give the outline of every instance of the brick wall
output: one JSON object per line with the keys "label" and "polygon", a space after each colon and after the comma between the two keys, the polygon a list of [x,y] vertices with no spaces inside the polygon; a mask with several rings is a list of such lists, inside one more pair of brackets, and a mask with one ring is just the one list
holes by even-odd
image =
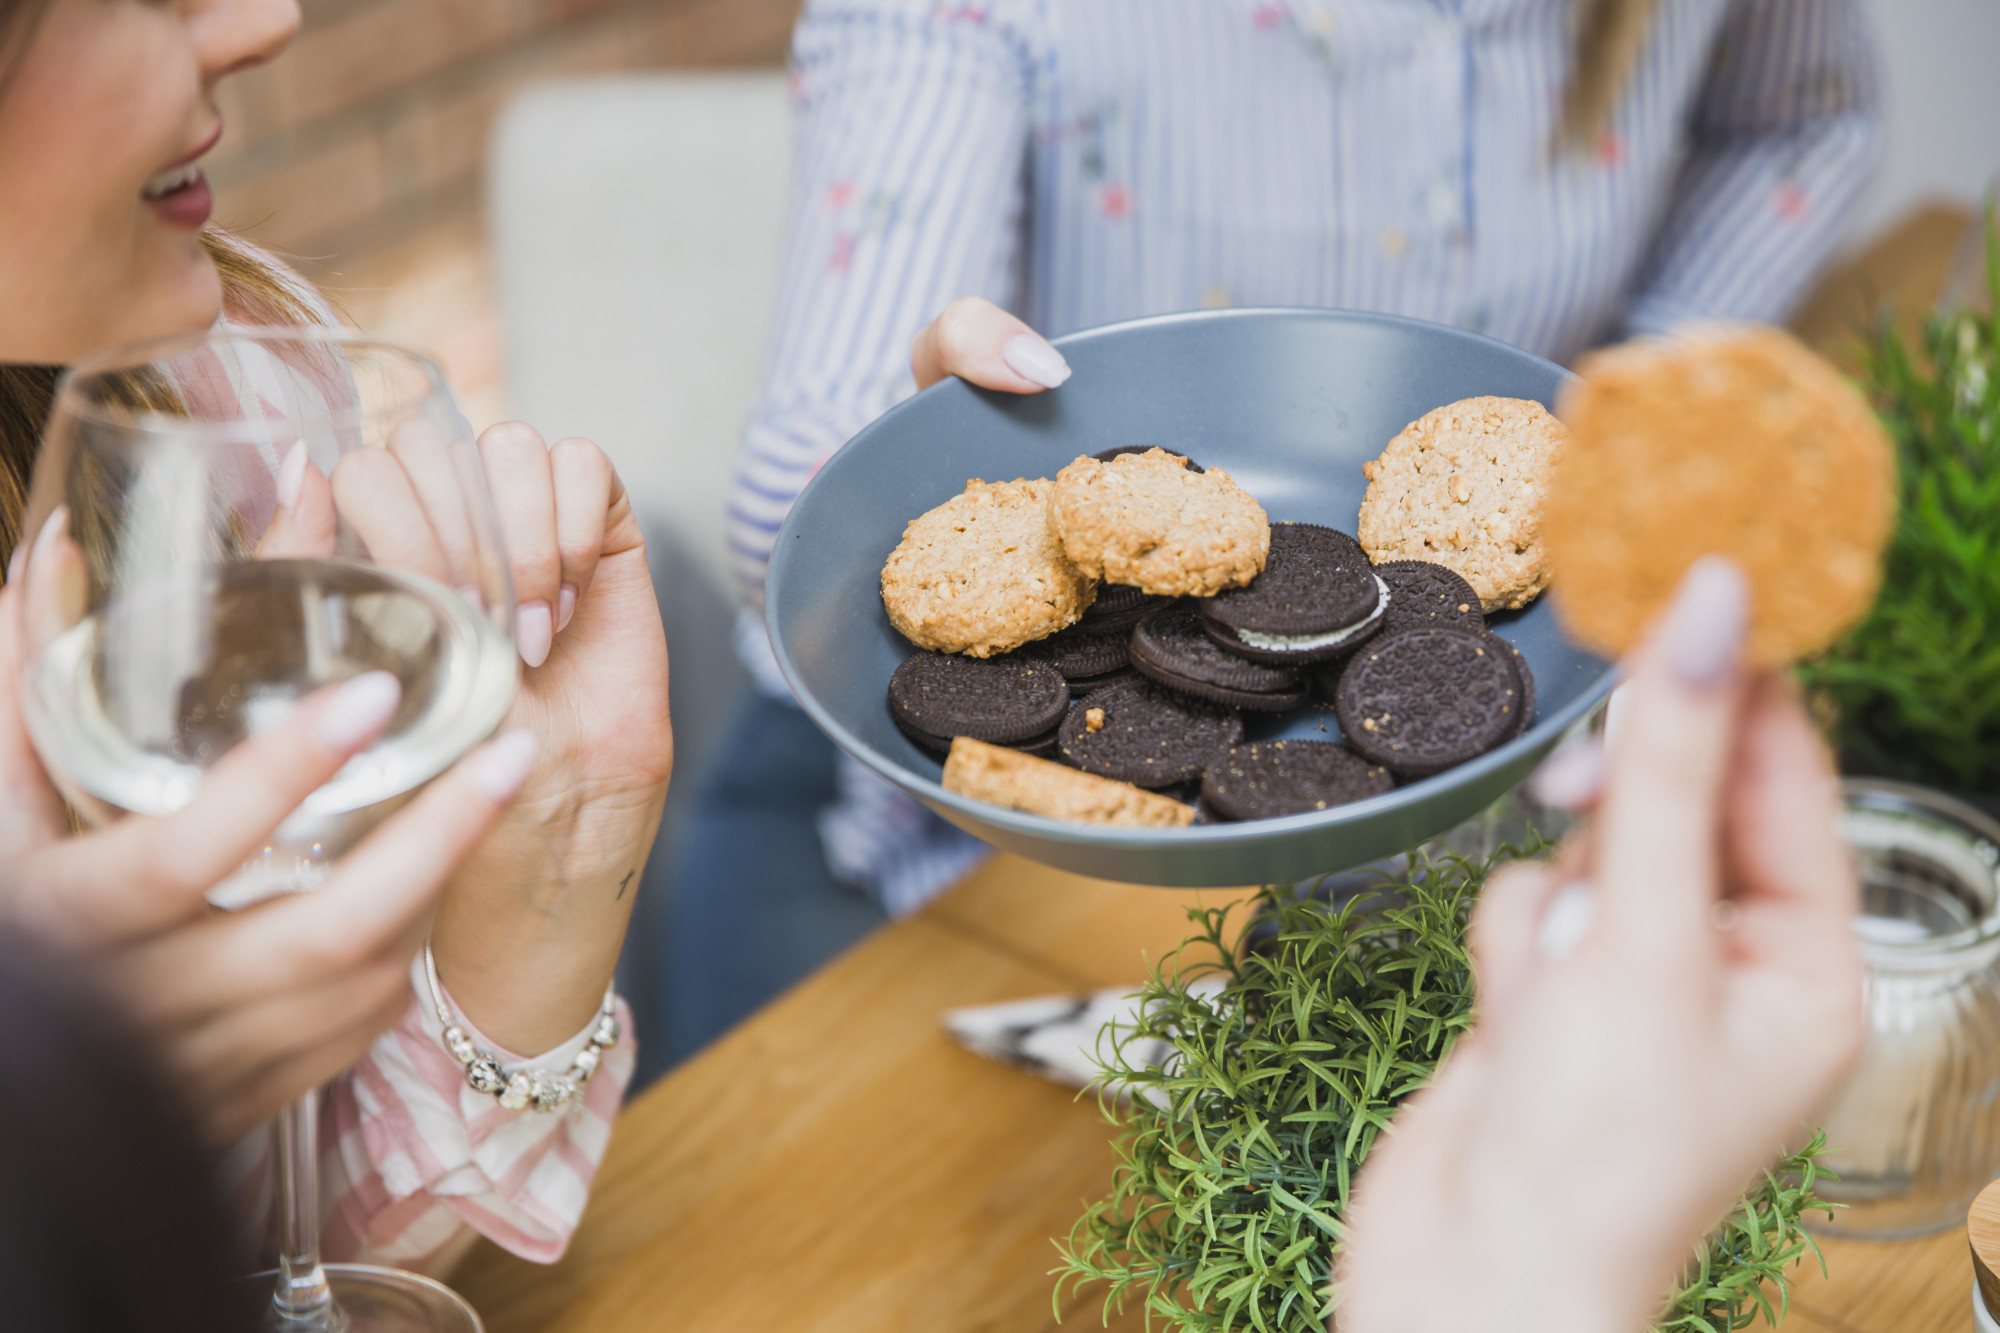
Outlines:
{"label": "brick wall", "polygon": [[221,87],[227,130],[208,171],[217,193],[216,218],[316,268],[388,242],[467,208],[477,200],[492,124],[508,96],[534,81],[593,72],[776,64],[781,61],[800,0],[303,0],[303,27],[291,47],[272,64],[234,76]]}

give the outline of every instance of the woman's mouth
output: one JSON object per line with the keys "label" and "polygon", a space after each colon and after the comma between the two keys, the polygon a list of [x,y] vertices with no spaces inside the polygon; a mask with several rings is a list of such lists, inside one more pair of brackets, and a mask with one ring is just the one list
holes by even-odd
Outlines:
{"label": "woman's mouth", "polygon": [[147,181],[142,190],[142,199],[169,224],[198,229],[208,220],[212,206],[212,195],[204,174],[195,162],[190,161],[158,173]]}

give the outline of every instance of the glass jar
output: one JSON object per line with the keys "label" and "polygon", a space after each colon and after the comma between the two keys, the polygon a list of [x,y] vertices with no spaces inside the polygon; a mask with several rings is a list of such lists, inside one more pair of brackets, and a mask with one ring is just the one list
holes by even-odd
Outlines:
{"label": "glass jar", "polygon": [[1959,1225],[1975,1195],[2000,1173],[2000,893],[2000,822],[1960,801],[1920,787],[1874,780],[1847,780],[1843,829],[1861,883],[1862,915],[1855,921],[1864,963],[1865,1048],[1860,1063],[1824,1117],[1829,1151],[1824,1164],[1841,1178],[1816,1185],[1821,1196],[1847,1206],[1815,1228],[1826,1233],[1885,1239],[1922,1235]]}

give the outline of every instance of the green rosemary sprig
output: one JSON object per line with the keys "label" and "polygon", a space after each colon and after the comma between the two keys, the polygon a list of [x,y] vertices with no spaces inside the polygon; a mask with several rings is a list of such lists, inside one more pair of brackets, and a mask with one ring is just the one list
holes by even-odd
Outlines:
{"label": "green rosemary sprig", "polygon": [[[1102,1282],[1104,1319],[1136,1298],[1165,1327],[1185,1333],[1322,1333],[1329,1313],[1328,1279],[1354,1177],[1396,1106],[1426,1083],[1470,1018],[1473,992],[1464,928],[1475,893],[1496,864],[1523,854],[1511,847],[1482,862],[1441,850],[1421,855],[1376,898],[1331,908],[1270,888],[1255,902],[1275,928],[1257,950],[1239,954],[1232,946],[1229,908],[1190,911],[1195,934],[1151,976],[1137,1025],[1111,1030],[1099,1055],[1113,1093],[1101,1103],[1119,1132],[1112,1193],[1088,1207],[1059,1248],[1057,1310],[1065,1290]],[[1784,1269],[1812,1244],[1797,1223],[1813,1199],[1815,1143],[1775,1170],[1695,1256],[1659,1327],[1672,1333],[1712,1333],[1744,1327],[1759,1311],[1775,1323],[1785,1307]],[[1177,1053],[1162,1069],[1135,1057],[1158,1039]],[[1192,986],[1201,978],[1220,978],[1220,993]]]}
{"label": "green rosemary sprig", "polygon": [[1810,1143],[1771,1170],[1715,1232],[1699,1246],[1683,1283],[1671,1299],[1658,1327],[1661,1333],[1717,1333],[1744,1328],[1760,1317],[1775,1327],[1788,1312],[1789,1290],[1785,1272],[1809,1252],[1825,1273],[1824,1255],[1800,1221],[1806,1213],[1818,1211],[1832,1217],[1832,1206],[1812,1193],[1814,1180],[1830,1175],[1816,1164],[1825,1147],[1824,1131],[1817,1131]]}
{"label": "green rosemary sprig", "polygon": [[2000,225],[1990,209],[1986,217],[1986,278],[1992,302],[1987,314],[1961,311],[1929,318],[1914,351],[1886,316],[1868,345],[1866,386],[1897,446],[1899,520],[1886,555],[1882,587],[1869,616],[1825,656],[1800,668],[1847,770],[1981,792],[2000,792],[2000,277]]}

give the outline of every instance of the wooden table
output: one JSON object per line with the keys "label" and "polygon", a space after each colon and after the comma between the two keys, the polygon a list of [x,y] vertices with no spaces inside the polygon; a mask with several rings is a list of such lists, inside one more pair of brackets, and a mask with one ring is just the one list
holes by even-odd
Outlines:
{"label": "wooden table", "polygon": [[[563,1261],[536,1267],[484,1245],[452,1279],[496,1333],[618,1333],[672,1329],[788,1333],[1019,1333],[1054,1329],[1051,1237],[1065,1234],[1084,1203],[1108,1187],[1111,1133],[1092,1100],[959,1050],[941,1030],[939,1014],[957,1006],[1138,981],[1147,957],[1159,959],[1185,936],[1187,906],[1227,902],[1241,893],[1143,889],[1090,881],[1001,857],[927,909],[872,936],[637,1099],[623,1113],[580,1231]],[[1787,1328],[1805,1333],[1943,1333],[1970,1330],[1971,1269],[1960,1231],[1899,1245],[1826,1241],[1831,1279],[1802,1275]],[[1064,1295],[1063,1328],[1098,1328],[1097,1297]],[[1122,1333],[1143,1329],[1142,1312],[1131,1307],[1112,1325]]]}

